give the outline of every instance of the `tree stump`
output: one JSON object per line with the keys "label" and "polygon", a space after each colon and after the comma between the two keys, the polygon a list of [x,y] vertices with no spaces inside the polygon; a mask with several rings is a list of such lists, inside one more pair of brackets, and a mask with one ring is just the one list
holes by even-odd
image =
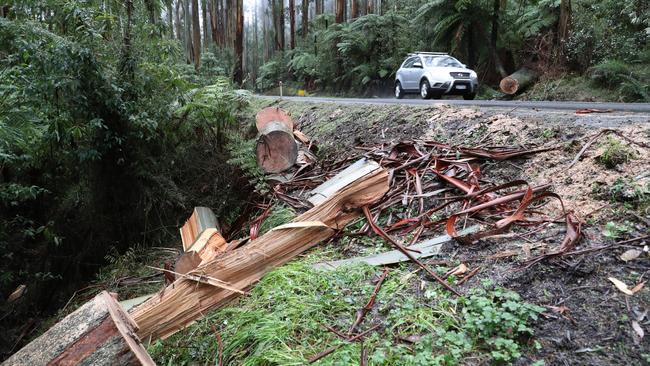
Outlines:
{"label": "tree stump", "polygon": [[155,365],[136,335],[138,329],[135,323],[114,298],[108,292],[104,291],[56,324],[47,331],[3,362],[2,366],[25,365],[31,366],[50,365]]}

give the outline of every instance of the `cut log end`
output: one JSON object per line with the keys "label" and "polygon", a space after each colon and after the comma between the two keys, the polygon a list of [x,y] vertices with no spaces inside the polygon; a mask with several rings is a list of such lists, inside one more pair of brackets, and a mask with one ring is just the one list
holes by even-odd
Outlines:
{"label": "cut log end", "polygon": [[507,77],[503,79],[502,79],[500,83],[500,88],[503,92],[507,94],[512,95],[516,94],[519,88],[519,82],[511,77]]}
{"label": "cut log end", "polygon": [[279,130],[273,131],[265,135],[260,136],[257,143],[256,154],[258,164],[266,173],[278,173],[288,169],[295,164],[298,156],[298,147],[292,135]]}
{"label": "cut log end", "polygon": [[293,130],[294,124],[292,118],[282,109],[278,107],[268,107],[260,111],[256,116],[256,126],[258,131],[263,131],[269,123],[278,122],[282,123],[289,131]]}

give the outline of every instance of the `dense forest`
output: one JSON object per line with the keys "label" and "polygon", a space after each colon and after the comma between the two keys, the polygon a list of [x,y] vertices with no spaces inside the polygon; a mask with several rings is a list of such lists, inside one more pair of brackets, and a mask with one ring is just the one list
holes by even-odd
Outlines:
{"label": "dense forest", "polygon": [[[503,77],[524,66],[538,71],[544,84],[570,79],[622,101],[650,101],[650,6],[647,1],[589,0],[270,0],[76,0],[6,1],[0,4],[0,252],[0,315],[7,330],[0,338],[2,357],[14,350],[22,336],[20,326],[39,319],[64,305],[78,288],[91,279],[109,257],[138,246],[166,245],[175,239],[177,227],[188,210],[198,204],[221,208],[217,215],[226,222],[235,218],[253,190],[240,172],[238,149],[248,148],[236,128],[242,122],[239,116],[255,93],[273,93],[281,80],[288,90],[303,89],[313,93],[371,96],[391,91],[396,69],[410,51],[447,51],[477,71],[484,88],[481,97],[497,97],[492,88]],[[18,289],[24,293],[21,307],[4,300]]]}

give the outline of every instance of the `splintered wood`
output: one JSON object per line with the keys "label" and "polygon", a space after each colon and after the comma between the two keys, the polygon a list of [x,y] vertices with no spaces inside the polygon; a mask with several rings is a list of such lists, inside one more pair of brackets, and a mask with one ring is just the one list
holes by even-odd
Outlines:
{"label": "splintered wood", "polygon": [[191,216],[180,229],[180,233],[184,251],[188,251],[189,249],[201,234],[208,229],[213,229],[218,230],[218,226],[216,218],[213,212],[208,207],[195,207]]}
{"label": "splintered wood", "polygon": [[4,362],[2,366],[25,365],[35,366],[44,365],[155,365],[136,335],[137,326],[129,316],[109,293],[104,291],[56,324],[42,335],[17,352]]}
{"label": "splintered wood", "polygon": [[[378,201],[389,189],[388,172],[373,162],[369,162],[373,169],[340,187],[334,194],[297,218],[293,225],[280,230],[273,230],[241,248],[221,253],[213,260],[201,266],[190,273],[198,276],[205,275],[241,290],[248,288],[261,279],[270,270],[291,260],[299,254],[328,238],[352,220],[360,216],[360,208]],[[138,335],[143,339],[149,340],[168,337],[177,331],[197,320],[209,311],[224,305],[239,294],[233,291],[198,282],[187,278],[180,278],[149,300],[134,310],[132,314],[140,329]]]}

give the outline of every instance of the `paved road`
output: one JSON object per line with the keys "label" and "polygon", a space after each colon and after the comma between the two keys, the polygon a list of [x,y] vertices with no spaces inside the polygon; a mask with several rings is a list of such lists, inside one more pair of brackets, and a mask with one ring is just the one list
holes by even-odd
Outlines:
{"label": "paved road", "polygon": [[[560,110],[595,109],[601,109],[606,110],[611,109],[617,112],[650,113],[650,103],[618,103],[568,102],[546,101],[508,101],[486,100],[478,100],[470,101],[454,99],[430,100],[415,99],[375,98],[341,98],[319,97],[283,97],[284,100],[318,103],[361,104],[376,104],[385,105],[390,104],[421,105],[447,105],[470,106],[502,108],[519,109]],[[269,98],[278,99],[278,96],[262,96],[262,98]]]}

